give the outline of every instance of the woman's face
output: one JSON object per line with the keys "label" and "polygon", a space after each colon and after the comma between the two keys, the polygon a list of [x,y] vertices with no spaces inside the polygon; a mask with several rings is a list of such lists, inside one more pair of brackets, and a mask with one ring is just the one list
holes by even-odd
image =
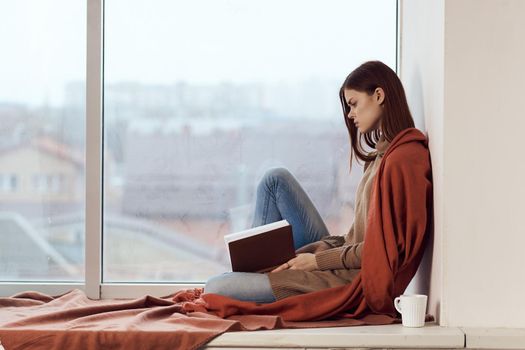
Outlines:
{"label": "woman's face", "polygon": [[382,104],[384,100],[384,90],[378,86],[372,95],[352,89],[345,89],[344,94],[347,105],[350,107],[350,112],[346,117],[351,119],[362,134],[363,133],[376,129],[379,121],[382,115],[383,108]]}

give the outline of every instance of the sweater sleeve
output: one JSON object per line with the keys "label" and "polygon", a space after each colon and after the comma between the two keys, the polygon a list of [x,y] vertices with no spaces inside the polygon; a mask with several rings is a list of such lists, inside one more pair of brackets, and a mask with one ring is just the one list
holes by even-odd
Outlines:
{"label": "sweater sleeve", "polygon": [[355,220],[351,226],[348,232],[345,236],[331,236],[322,240],[326,241],[333,238],[333,241],[327,242],[332,248],[316,253],[315,256],[319,270],[348,269],[355,268],[360,268],[361,264],[361,258],[362,242],[356,244],[346,243],[353,240]]}
{"label": "sweater sleeve", "polygon": [[364,242],[365,241],[354,244],[345,244],[341,246],[332,248],[316,253],[315,257],[319,270],[348,269],[357,269],[361,268],[361,254]]}

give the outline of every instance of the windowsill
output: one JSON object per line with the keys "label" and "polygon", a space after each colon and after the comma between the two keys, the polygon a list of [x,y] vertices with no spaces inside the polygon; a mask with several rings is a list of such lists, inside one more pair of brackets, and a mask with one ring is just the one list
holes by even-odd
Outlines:
{"label": "windowsill", "polygon": [[485,349],[525,349],[525,328],[487,328],[461,327],[462,332],[466,335],[466,348]]}
{"label": "windowsill", "polygon": [[301,348],[423,348],[427,349],[438,348],[452,349],[457,348],[464,348],[465,336],[460,328],[439,326],[434,322],[427,322],[425,327],[417,328],[404,327],[400,324],[368,326],[335,327],[323,328],[288,329],[230,332],[224,333],[210,341],[201,349],[206,349],[230,347],[278,347]]}

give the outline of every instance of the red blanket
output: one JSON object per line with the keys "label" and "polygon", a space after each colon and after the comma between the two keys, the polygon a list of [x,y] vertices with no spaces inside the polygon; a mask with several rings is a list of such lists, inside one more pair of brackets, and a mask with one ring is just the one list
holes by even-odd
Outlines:
{"label": "red blanket", "polygon": [[[300,328],[388,324],[402,322],[393,305],[393,298],[402,294],[416,272],[423,254],[427,238],[432,228],[432,178],[427,139],[418,129],[408,128],[396,135],[383,157],[374,182],[363,251],[361,272],[353,282],[347,285],[291,297],[267,304],[240,301],[212,293],[203,294],[203,288],[187,289],[162,298],[148,296],[132,300],[89,300],[81,290],[73,290],[63,295],[54,297],[34,292],[28,292],[0,299],[0,340],[6,349],[92,349],[115,348],[138,349],[196,349],[218,335],[228,331],[286,328]],[[432,315],[426,315],[426,322],[434,319]]]}

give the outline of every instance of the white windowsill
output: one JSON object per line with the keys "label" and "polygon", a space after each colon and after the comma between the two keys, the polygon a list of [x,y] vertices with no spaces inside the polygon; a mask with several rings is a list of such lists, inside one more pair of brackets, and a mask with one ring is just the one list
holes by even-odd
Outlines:
{"label": "white windowsill", "polygon": [[485,349],[525,349],[525,328],[481,328],[459,327],[466,336],[466,348]]}
{"label": "white windowsill", "polygon": [[290,329],[231,332],[224,333],[207,343],[202,349],[210,350],[216,348],[230,348],[257,347],[266,348],[270,347],[281,348],[400,348],[451,349],[464,348],[465,337],[460,328],[452,327],[440,327],[434,322],[427,322],[424,328],[412,328],[404,327],[400,324],[367,326],[335,327],[324,328]]}

